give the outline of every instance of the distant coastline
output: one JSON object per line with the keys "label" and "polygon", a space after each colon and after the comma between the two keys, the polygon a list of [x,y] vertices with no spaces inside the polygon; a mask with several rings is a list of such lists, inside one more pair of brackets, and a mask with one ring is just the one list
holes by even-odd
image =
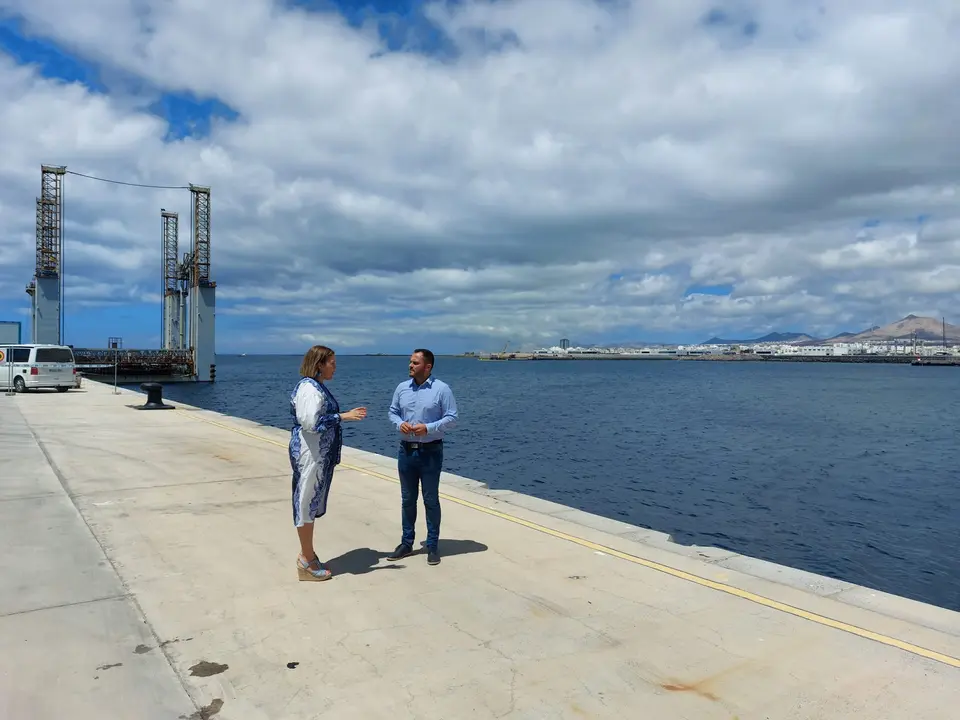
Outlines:
{"label": "distant coastline", "polygon": [[829,355],[799,354],[765,355],[753,353],[688,355],[646,353],[574,353],[563,355],[550,355],[534,353],[513,353],[506,357],[490,356],[472,356],[482,361],[491,362],[554,362],[599,360],[600,361],[663,361],[692,362],[777,362],[865,364],[892,364],[938,366],[960,366],[960,356],[930,356],[919,358],[911,354],[847,354]]}

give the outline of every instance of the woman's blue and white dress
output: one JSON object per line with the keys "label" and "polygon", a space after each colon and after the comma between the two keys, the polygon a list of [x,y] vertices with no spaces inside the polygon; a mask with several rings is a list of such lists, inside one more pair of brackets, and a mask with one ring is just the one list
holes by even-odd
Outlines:
{"label": "woman's blue and white dress", "polygon": [[339,405],[325,385],[311,378],[301,378],[291,395],[290,402],[294,421],[289,444],[289,455],[292,471],[292,498],[294,523],[298,528],[325,514],[335,466],[340,463],[342,444],[342,431]]}

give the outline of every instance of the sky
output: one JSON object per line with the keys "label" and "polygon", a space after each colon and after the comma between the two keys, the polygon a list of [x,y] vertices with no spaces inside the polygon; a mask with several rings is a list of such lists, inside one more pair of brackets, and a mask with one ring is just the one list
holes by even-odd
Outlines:
{"label": "sky", "polygon": [[[29,336],[27,284],[34,272],[35,216],[41,164],[66,165],[69,171],[132,183],[210,186],[212,274],[217,286],[217,352],[299,352],[318,342],[342,352],[407,352],[418,345],[445,352],[573,344],[696,341],[794,330],[824,336],[891,322],[911,313],[960,322],[960,14],[956,0],[816,2],[812,0],[411,0],[329,1],[231,0],[230,9],[195,0],[0,0],[0,320],[22,320]],[[102,348],[110,335],[123,337],[126,348],[160,346],[161,208],[180,213],[181,254],[190,248],[190,192],[122,186],[70,175],[65,178],[64,342]]]}

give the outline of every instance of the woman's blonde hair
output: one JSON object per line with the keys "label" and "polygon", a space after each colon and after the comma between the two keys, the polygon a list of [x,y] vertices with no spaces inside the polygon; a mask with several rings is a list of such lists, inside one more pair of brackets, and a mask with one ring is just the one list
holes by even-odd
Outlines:
{"label": "woman's blonde hair", "polygon": [[305,354],[300,367],[300,375],[303,377],[315,378],[319,374],[321,369],[335,354],[333,350],[328,347],[321,345],[315,345],[308,350]]}

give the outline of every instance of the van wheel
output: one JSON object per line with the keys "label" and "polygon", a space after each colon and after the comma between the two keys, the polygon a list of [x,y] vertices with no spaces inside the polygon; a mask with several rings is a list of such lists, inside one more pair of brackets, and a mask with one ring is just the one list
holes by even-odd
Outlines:
{"label": "van wheel", "polygon": [[14,386],[15,392],[20,393],[24,393],[26,390],[25,382],[22,377],[18,376],[14,378]]}
{"label": "van wheel", "polygon": [[60,393],[67,392],[69,388],[63,386],[59,386],[55,389]]}

